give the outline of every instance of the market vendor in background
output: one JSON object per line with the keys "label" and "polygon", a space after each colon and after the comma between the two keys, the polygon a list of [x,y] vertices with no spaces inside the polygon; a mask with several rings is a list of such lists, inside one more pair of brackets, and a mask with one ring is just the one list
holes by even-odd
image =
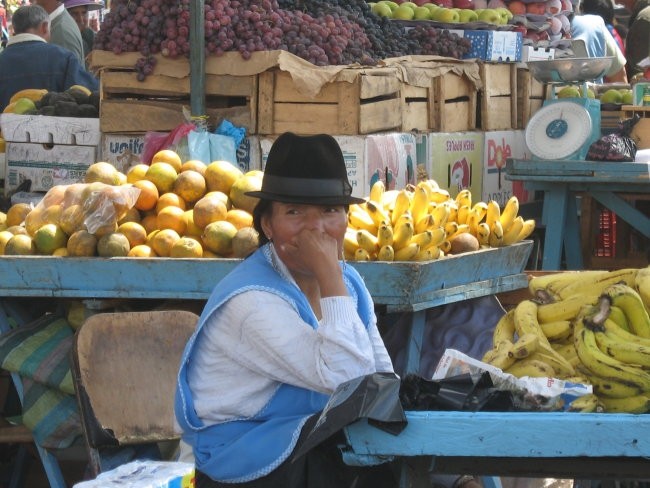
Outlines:
{"label": "market vendor in background", "polygon": [[14,34],[9,40],[5,49],[0,54],[0,111],[4,110],[12,95],[21,90],[30,88],[61,92],[74,85],[82,85],[94,91],[98,89],[98,80],[86,70],[74,54],[66,49],[47,42],[50,36],[48,13],[38,5],[21,6],[13,15],[12,22]]}
{"label": "market vendor in background", "polygon": [[[650,56],[650,6],[647,2],[643,2],[646,6],[637,12],[635,11],[631,19],[631,23],[629,27],[626,40],[628,48],[628,64],[627,69],[630,80],[635,76],[642,76],[645,71],[646,73],[650,70],[644,70],[638,67],[639,62]],[[648,74],[644,76],[648,79]]]}
{"label": "market vendor in background", "polygon": [[67,49],[74,53],[80,63],[84,64],[84,53],[83,42],[80,31],[75,21],[68,12],[63,3],[58,0],[32,0],[32,4],[37,4],[44,8],[49,15],[51,33],[49,42]]}
{"label": "market vendor in background", "polygon": [[625,56],[625,44],[624,39],[618,31],[618,26],[616,25],[615,12],[613,0],[582,0],[581,7],[584,14],[598,15],[603,19],[608,30],[616,42],[621,51]]}
{"label": "market vendor in background", "polygon": [[254,211],[254,225],[260,236],[260,247],[217,285],[204,309],[194,336],[189,340],[181,364],[176,401],[176,417],[183,430],[183,440],[192,446],[196,465],[196,487],[281,487],[286,488],[335,487],[393,487],[398,484],[389,464],[362,468],[345,465],[333,437],[293,462],[291,457],[300,437],[308,433],[339,383],[376,372],[393,372],[393,367],[377,328],[372,298],[357,270],[342,260],[348,205],[364,201],[352,196],[342,151],[331,135],[300,136],[288,132],[278,137],[270,151],[260,191],[247,193],[260,199]]}
{"label": "market vendor in background", "polygon": [[83,43],[83,55],[84,60],[92,50],[95,35],[95,31],[89,26],[89,12],[92,11],[101,9],[104,3],[91,0],[65,0],[64,5],[68,12],[72,17],[76,23],[80,31]]}
{"label": "market vendor in background", "polygon": [[584,41],[588,56],[593,58],[612,57],[614,58],[610,69],[605,73],[604,81],[609,83],[616,82],[627,83],[627,75],[625,70],[626,62],[626,58],[618,46],[614,38],[607,28],[603,19],[600,15],[586,14],[582,13],[582,9],[580,4],[580,0],[572,0],[574,12],[570,20],[571,24],[571,35],[572,39],[580,39]]}

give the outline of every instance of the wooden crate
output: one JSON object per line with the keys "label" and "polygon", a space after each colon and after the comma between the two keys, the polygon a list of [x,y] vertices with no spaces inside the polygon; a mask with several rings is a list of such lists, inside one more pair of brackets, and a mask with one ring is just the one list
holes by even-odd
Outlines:
{"label": "wooden crate", "polygon": [[[616,218],[615,214],[609,215],[607,221],[603,222],[602,213],[609,211],[588,195],[583,195],[581,201],[581,243],[584,269],[618,269],[630,267],[644,267],[649,265],[649,258],[650,240],[634,230],[622,218]],[[650,195],[644,194],[626,194],[620,196],[634,203],[635,207],[646,214],[650,215]]]}
{"label": "wooden crate", "polygon": [[369,69],[361,70],[353,82],[339,81],[326,83],[315,97],[309,97],[301,94],[289,73],[276,69],[271,69],[259,74],[258,109],[257,127],[258,133],[264,135],[277,134],[287,131],[292,131],[303,134],[327,133],[341,135],[356,135],[391,130],[398,130],[403,126],[400,107],[400,82],[396,76],[373,76],[368,74]]}
{"label": "wooden crate", "polygon": [[650,107],[642,106],[625,105],[622,107],[623,111],[623,118],[627,119],[632,117],[635,115],[639,115],[640,119],[632,129],[631,136],[635,141],[638,149],[650,149]]}
{"label": "wooden crate", "polygon": [[[130,53],[117,56],[93,51],[94,61],[92,68],[100,72],[100,123],[101,131],[107,133],[125,132],[132,133],[151,131],[170,131],[186,120],[184,112],[190,112],[190,88],[189,61],[185,59],[170,60],[160,57],[153,74],[148,76],[144,81],[138,81],[133,67],[137,58]],[[239,76],[205,73],[206,114],[210,125],[217,125],[224,117],[236,125],[245,127],[249,133],[256,133],[257,93],[257,75]]]}
{"label": "wooden crate", "polygon": [[481,130],[502,130],[513,129],[517,127],[517,68],[515,63],[480,63],[480,74],[483,86],[479,92],[481,101],[480,103],[479,126]]}
{"label": "wooden crate", "polygon": [[535,79],[527,68],[517,68],[517,129],[525,129],[527,124],[530,119],[543,105],[546,95],[546,88],[545,84]]}

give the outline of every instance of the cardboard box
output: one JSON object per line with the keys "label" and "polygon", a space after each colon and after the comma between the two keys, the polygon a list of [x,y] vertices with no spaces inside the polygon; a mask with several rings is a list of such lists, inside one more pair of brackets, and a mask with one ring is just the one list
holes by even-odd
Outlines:
{"label": "cardboard box", "polygon": [[244,138],[238,149],[236,151],[237,162],[238,166],[244,173],[253,170],[259,170],[262,168],[260,138],[259,136],[249,136]]}
{"label": "cardboard box", "polygon": [[108,162],[115,166],[118,170],[124,173],[132,166],[139,163],[144,147],[144,133],[122,134],[124,133],[106,133],[102,135],[102,141],[100,149],[100,160]]}
{"label": "cardboard box", "polygon": [[482,192],[482,180],[484,145],[484,132],[459,132],[457,133],[428,133],[430,159],[428,163],[427,172],[431,178],[435,180],[441,188],[448,190],[453,198],[461,189],[469,188],[474,199],[479,200]]}
{"label": "cardboard box", "polygon": [[545,47],[523,46],[522,49],[522,54],[521,61],[524,62],[530,61],[549,60],[553,60],[555,57],[555,49],[550,47]]}
{"label": "cardboard box", "polygon": [[[407,183],[416,183],[416,139],[414,134],[408,133],[387,133],[364,136],[334,136],[342,150],[347,169],[348,178],[353,188],[353,196],[363,198],[368,196],[371,187],[379,178],[383,181],[387,189],[400,189],[405,187]],[[261,139],[262,169],[266,167],[266,161],[274,138],[267,137]]]}
{"label": "cardboard box", "polygon": [[99,146],[100,139],[99,119],[87,118],[63,117],[32,115],[2,114],[0,118],[0,124],[4,139],[8,142],[16,142],[94,146]]}
{"label": "cardboard box", "polygon": [[486,61],[519,62],[522,60],[522,46],[523,38],[521,32],[488,30],[469,30],[453,29],[449,31],[457,34],[462,37],[468,38],[471,42],[471,50],[462,58],[466,59],[477,58]]}
{"label": "cardboard box", "polygon": [[5,181],[5,191],[15,189],[19,184],[27,179],[32,181],[30,191],[46,191],[55,185],[83,182],[88,167],[96,161],[97,147],[91,146],[55,145],[51,147],[41,144],[8,142],[6,151],[7,167]]}
{"label": "cardboard box", "polygon": [[527,159],[531,156],[526,146],[525,139],[525,131],[521,130],[514,131],[497,131],[485,132],[481,199],[486,202],[493,200],[497,201],[502,208],[511,196],[516,195],[520,203],[525,203],[532,200],[532,193],[527,191],[522,181],[511,181],[506,178],[505,166],[507,158]]}

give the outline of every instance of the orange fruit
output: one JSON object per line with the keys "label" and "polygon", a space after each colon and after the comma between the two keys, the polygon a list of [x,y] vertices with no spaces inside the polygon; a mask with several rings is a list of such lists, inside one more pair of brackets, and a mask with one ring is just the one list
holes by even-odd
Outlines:
{"label": "orange fruit", "polygon": [[175,258],[201,258],[203,255],[203,249],[199,241],[191,237],[181,237],[172,247],[170,251],[170,257]]}
{"label": "orange fruit", "polygon": [[4,254],[5,247],[7,243],[7,242],[15,235],[10,232],[6,230],[2,231],[0,231],[0,255]]}
{"label": "orange fruit", "polygon": [[247,227],[253,227],[253,216],[245,210],[239,209],[230,209],[226,215],[225,220],[233,224],[237,229],[241,229]]}
{"label": "orange fruit", "polygon": [[209,223],[204,229],[201,239],[205,247],[219,255],[226,256],[232,252],[232,240],[237,232],[237,228],[229,222],[222,220]]}
{"label": "orange fruit", "polygon": [[46,223],[58,224],[63,211],[63,207],[59,204],[54,204],[45,208],[43,212],[43,218]]}
{"label": "orange fruit", "polygon": [[258,248],[259,238],[257,231],[251,227],[246,227],[239,229],[232,239],[232,253],[235,258],[244,258],[253,253]]}
{"label": "orange fruit", "polygon": [[173,229],[180,235],[184,233],[186,228],[186,224],[184,216],[184,210],[178,207],[172,206],[167,206],[160,211],[157,215],[157,228],[161,230],[166,229]]}
{"label": "orange fruit", "polygon": [[214,196],[211,197],[206,195],[196,203],[193,209],[193,220],[197,227],[204,229],[209,224],[216,221],[224,220],[227,214],[227,209],[221,198]]}
{"label": "orange fruit", "polygon": [[66,247],[61,248],[56,249],[52,252],[52,256],[61,257],[65,257],[69,256],[69,253]]}
{"label": "orange fruit", "polygon": [[24,227],[29,235],[33,236],[40,227],[46,223],[44,216],[45,209],[39,206],[40,207],[35,208],[25,216],[24,221]]}
{"label": "orange fruit", "polygon": [[42,206],[47,208],[52,205],[60,204],[63,202],[66,190],[66,185],[56,185],[48,190],[44,197],[39,203]]}
{"label": "orange fruit", "polygon": [[125,174],[119,171],[117,173],[117,181],[116,186],[120,186],[128,183],[127,178]]}
{"label": "orange fruit", "polygon": [[202,233],[202,229],[197,226],[194,222],[193,215],[193,209],[184,211],[184,218],[186,226],[184,236],[196,237],[200,237],[201,233]]}
{"label": "orange fruit", "polygon": [[126,257],[130,249],[130,245],[128,239],[124,234],[117,232],[111,232],[100,237],[97,243],[97,251],[99,256],[104,257]]}
{"label": "orange fruit", "polygon": [[148,180],[139,180],[133,183],[133,187],[138,188],[140,193],[134,205],[135,209],[146,211],[154,208],[158,202],[159,194],[158,189],[154,183]]}
{"label": "orange fruit", "polygon": [[140,212],[137,208],[133,207],[130,207],[125,214],[122,218],[118,220],[118,226],[126,222],[135,222],[139,223],[141,221],[141,217]]}
{"label": "orange fruit", "polygon": [[148,234],[157,229],[157,215],[155,214],[151,214],[144,216],[141,221],[140,224],[144,227]]}
{"label": "orange fruit", "polygon": [[252,175],[243,175],[234,182],[229,193],[229,196],[234,206],[247,211],[252,214],[254,209],[260,199],[244,194],[249,191],[257,191],[261,190],[262,180],[260,177]]}
{"label": "orange fruit", "polygon": [[67,249],[70,256],[92,256],[96,255],[97,237],[85,230],[78,230],[69,237],[67,244]]}
{"label": "orange fruit", "polygon": [[219,258],[222,257],[213,252],[207,249],[205,249],[204,248],[202,257],[205,258]]}
{"label": "orange fruit", "polygon": [[111,220],[101,224],[99,227],[95,227],[91,226],[94,230],[93,234],[99,238],[106,234],[116,232],[118,225],[116,220]]}
{"label": "orange fruit", "polygon": [[163,209],[168,206],[174,206],[185,210],[187,207],[185,200],[177,194],[173,192],[161,194],[156,205],[156,213],[159,213]]}
{"label": "orange fruit", "polygon": [[135,183],[136,181],[143,180],[148,169],[149,169],[149,165],[143,163],[139,163],[130,167],[127,171],[126,175],[127,183]]}
{"label": "orange fruit", "polygon": [[33,208],[31,204],[25,203],[16,203],[10,207],[6,214],[6,222],[7,227],[9,227],[22,224],[26,216],[31,212]]}
{"label": "orange fruit", "polygon": [[17,234],[19,235],[15,235],[9,239],[5,246],[4,253],[6,255],[31,255],[36,254],[37,249],[31,237],[27,235]]}
{"label": "orange fruit", "polygon": [[204,177],[196,171],[192,170],[188,170],[180,173],[173,186],[173,192],[183,198],[186,202],[193,203],[200,199],[206,192],[206,182]]}
{"label": "orange fruit", "polygon": [[147,236],[147,232],[145,228],[140,224],[136,222],[126,222],[120,225],[119,224],[117,231],[125,235],[127,238],[131,247],[131,248],[137,245],[146,243]]}
{"label": "orange fruit", "polygon": [[77,204],[69,206],[63,211],[59,220],[59,225],[66,234],[70,235],[82,228],[85,215],[82,206]]}
{"label": "orange fruit", "polygon": [[237,167],[228,161],[221,160],[211,162],[206,168],[205,175],[208,191],[221,191],[228,195],[233,184],[239,177],[243,175],[242,171]]}
{"label": "orange fruit", "polygon": [[38,251],[43,254],[50,255],[57,249],[66,246],[68,237],[64,231],[58,226],[52,223],[48,223],[39,228],[34,235],[34,243]]}
{"label": "orange fruit", "polygon": [[97,162],[88,166],[84,179],[85,183],[101,182],[110,185],[115,185],[119,184],[119,179],[118,170],[111,164],[107,162]]}
{"label": "orange fruit", "polygon": [[181,168],[181,172],[190,170],[195,171],[199,173],[203,176],[205,175],[205,170],[208,166],[200,160],[189,160],[184,162]]}
{"label": "orange fruit", "polygon": [[156,162],[151,165],[145,174],[145,178],[155,184],[160,194],[166,193],[172,191],[173,185],[178,175],[176,169],[170,164],[163,162]]}
{"label": "orange fruit", "polygon": [[231,206],[231,201],[228,195],[220,191],[209,191],[203,196],[216,197],[219,199],[223,202],[227,209],[230,209],[232,205]]}
{"label": "orange fruit", "polygon": [[83,201],[84,189],[88,186],[84,183],[72,183],[74,184],[67,185],[64,194],[62,205],[65,208],[69,207],[70,205],[83,203],[81,202]]}
{"label": "orange fruit", "polygon": [[120,220],[126,213],[131,206],[131,202],[128,196],[127,187],[122,187],[108,186],[101,191],[102,197],[114,207],[116,220]]}
{"label": "orange fruit", "polygon": [[169,257],[171,249],[176,242],[181,239],[180,235],[173,229],[164,229],[156,232],[151,238],[149,244],[159,257]]}
{"label": "orange fruit", "polygon": [[151,247],[145,244],[140,244],[132,247],[127,256],[132,257],[155,257],[157,256]]}
{"label": "orange fruit", "polygon": [[179,155],[175,151],[168,149],[158,151],[152,158],[151,163],[152,164],[160,162],[169,164],[175,169],[177,173],[181,171],[182,161]]}
{"label": "orange fruit", "polygon": [[14,235],[18,235],[20,234],[24,235],[28,235],[28,233],[25,227],[18,225],[12,225],[14,226],[7,227],[5,230],[13,234]]}

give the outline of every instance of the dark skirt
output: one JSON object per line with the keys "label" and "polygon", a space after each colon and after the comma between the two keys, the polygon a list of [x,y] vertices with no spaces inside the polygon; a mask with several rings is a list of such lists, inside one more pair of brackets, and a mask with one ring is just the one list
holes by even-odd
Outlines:
{"label": "dark skirt", "polygon": [[[365,467],[349,466],[344,463],[338,446],[344,443],[344,435],[339,432],[314,448],[306,454],[295,460],[290,457],[276,469],[266,476],[249,482],[241,483],[224,483],[212,480],[209,476],[197,470],[195,478],[195,488],[343,488],[347,487],[362,488],[394,488],[398,486],[397,476],[391,463]],[[316,422],[318,416],[312,416],[303,427],[298,445]]]}

